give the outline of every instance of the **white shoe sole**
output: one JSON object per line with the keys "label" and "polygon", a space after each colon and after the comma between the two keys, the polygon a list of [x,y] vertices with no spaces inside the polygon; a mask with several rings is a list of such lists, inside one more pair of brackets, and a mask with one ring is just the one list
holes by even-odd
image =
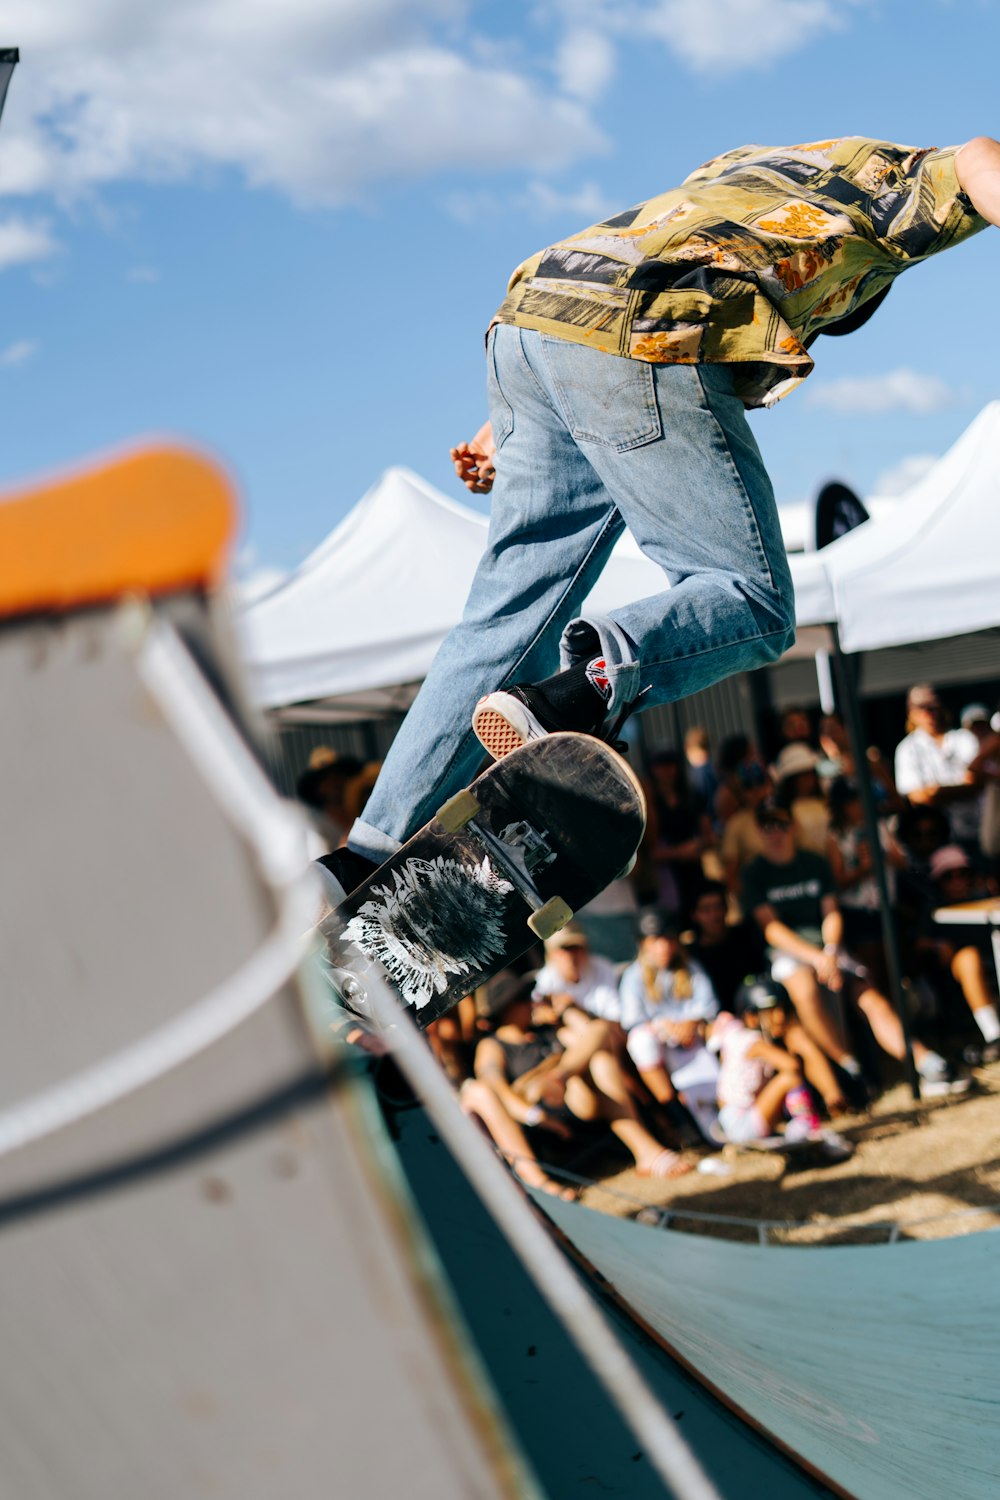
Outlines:
{"label": "white shoe sole", "polygon": [[488,753],[495,759],[500,759],[529,741],[546,737],[548,732],[526,706],[513,695],[500,690],[487,695],[478,702],[472,718],[472,729]]}

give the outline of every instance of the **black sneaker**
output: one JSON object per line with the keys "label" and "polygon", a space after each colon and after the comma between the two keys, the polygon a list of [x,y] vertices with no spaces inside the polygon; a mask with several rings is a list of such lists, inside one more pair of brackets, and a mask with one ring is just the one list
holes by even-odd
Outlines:
{"label": "black sneaker", "polygon": [[543,684],[520,684],[488,694],[477,703],[472,719],[472,729],[489,754],[498,759],[527,743],[552,733],[569,731],[593,735],[624,751],[625,747],[614,739],[631,710],[631,704],[611,718],[608,714],[606,693],[594,682],[591,669],[577,668],[549,679]]}
{"label": "black sneaker", "polygon": [[337,906],[380,867],[376,863],[343,846],[320,858],[315,862],[324,869],[323,880],[331,906]]}

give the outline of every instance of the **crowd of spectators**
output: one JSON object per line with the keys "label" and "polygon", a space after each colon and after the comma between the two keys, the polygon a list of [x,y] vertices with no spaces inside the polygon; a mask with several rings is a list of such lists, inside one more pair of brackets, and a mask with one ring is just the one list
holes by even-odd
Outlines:
{"label": "crowd of spectators", "polygon": [[[714,757],[705,730],[690,730],[683,749],[654,755],[647,786],[648,832],[633,874],[547,942],[531,973],[505,972],[430,1029],[430,1042],[460,1091],[461,1101],[529,1184],[566,1196],[570,1190],[549,1172],[610,1130],[642,1175],[668,1179],[692,1169],[688,1147],[713,1150],[726,1143],[812,1139],[835,1161],[851,1150],[834,1128],[839,1116],[863,1107],[900,1072],[905,1055],[904,1025],[889,996],[880,897],[854,759],[841,720],[792,709],[781,718],[782,743],[769,764],[744,735],[725,740]],[[940,910],[993,896],[1000,850],[1000,740],[983,705],[971,705],[952,729],[933,687],[918,684],[908,695],[906,728],[892,766],[873,748],[865,765],[878,810],[879,841],[902,962],[913,1058],[924,1096],[962,1093],[971,1086],[970,1069],[1000,1059],[1000,1025],[989,926],[940,921]]]}

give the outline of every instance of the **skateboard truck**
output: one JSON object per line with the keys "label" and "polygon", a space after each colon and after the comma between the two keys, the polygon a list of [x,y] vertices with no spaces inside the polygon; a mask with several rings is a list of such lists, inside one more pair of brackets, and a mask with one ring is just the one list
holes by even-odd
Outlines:
{"label": "skateboard truck", "polygon": [[572,908],[558,895],[543,902],[532,881],[532,872],[545,866],[557,857],[543,835],[525,820],[506,826],[499,837],[476,820],[480,805],[472,789],[464,789],[445,802],[437,812],[437,819],[448,832],[455,832],[471,823],[485,846],[491,851],[501,867],[514,883],[522,896],[533,909],[526,924],[543,942],[570,921],[574,914]]}

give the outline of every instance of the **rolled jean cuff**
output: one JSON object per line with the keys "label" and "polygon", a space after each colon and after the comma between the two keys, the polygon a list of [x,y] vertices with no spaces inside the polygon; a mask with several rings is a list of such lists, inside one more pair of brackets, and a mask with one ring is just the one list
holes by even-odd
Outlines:
{"label": "rolled jean cuff", "polygon": [[402,847],[401,842],[359,819],[352,825],[347,842],[348,849],[377,864],[381,864]]}
{"label": "rolled jean cuff", "polygon": [[631,640],[616,622],[607,616],[594,615],[571,621],[564,630],[560,643],[560,665],[563,670],[587,661],[594,655],[593,636],[595,632],[599,640],[599,654],[604,657],[610,689],[609,710],[618,711],[632,703],[638,695],[640,668]]}

